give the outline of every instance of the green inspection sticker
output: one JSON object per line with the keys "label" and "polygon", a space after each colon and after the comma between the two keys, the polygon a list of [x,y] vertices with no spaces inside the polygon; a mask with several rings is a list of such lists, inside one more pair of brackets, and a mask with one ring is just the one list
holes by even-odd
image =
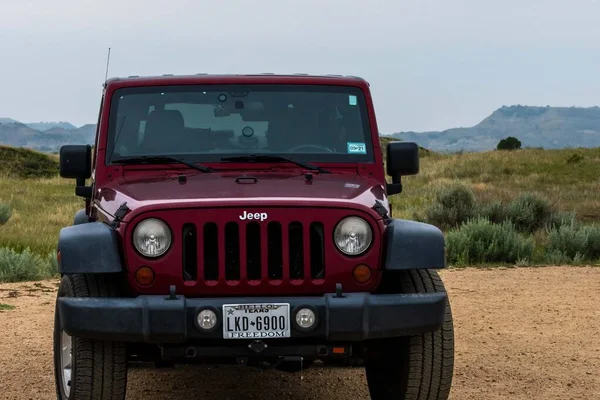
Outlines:
{"label": "green inspection sticker", "polygon": [[366,154],[367,152],[365,143],[355,142],[347,142],[347,152],[350,154]]}
{"label": "green inspection sticker", "polygon": [[349,105],[354,106],[358,105],[357,104],[357,96],[353,95],[349,95]]}

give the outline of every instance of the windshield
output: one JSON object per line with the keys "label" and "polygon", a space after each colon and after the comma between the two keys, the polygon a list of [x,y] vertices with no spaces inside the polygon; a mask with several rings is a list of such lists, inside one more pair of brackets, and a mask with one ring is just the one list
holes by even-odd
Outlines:
{"label": "windshield", "polygon": [[273,85],[187,85],[128,88],[118,89],[113,96],[107,146],[107,162],[112,163],[129,157],[168,155],[196,162],[219,162],[224,157],[264,154],[284,156],[296,161],[341,162],[373,162],[373,150],[364,95],[359,88],[341,86]]}

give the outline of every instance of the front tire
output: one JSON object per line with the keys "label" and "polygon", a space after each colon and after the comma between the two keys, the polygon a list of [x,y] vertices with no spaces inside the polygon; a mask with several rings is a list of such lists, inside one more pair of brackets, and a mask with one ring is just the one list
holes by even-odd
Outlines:
{"label": "front tire", "polygon": [[[69,336],[62,330],[58,308],[55,308],[54,343],[54,365],[57,399],[62,400],[121,400],[125,399],[127,375],[127,356],[125,343],[93,340]],[[97,274],[76,274],[63,276],[58,293],[58,297],[116,297],[118,293],[117,286],[107,275]]]}
{"label": "front tire", "polygon": [[[449,302],[446,307],[445,322],[440,330],[413,336],[376,340],[368,344],[365,368],[371,399],[378,400],[448,400],[451,387],[454,361],[454,339],[452,313]],[[388,293],[422,293],[445,292],[443,283],[436,270],[408,270],[406,271],[396,271],[384,276],[384,291]]]}

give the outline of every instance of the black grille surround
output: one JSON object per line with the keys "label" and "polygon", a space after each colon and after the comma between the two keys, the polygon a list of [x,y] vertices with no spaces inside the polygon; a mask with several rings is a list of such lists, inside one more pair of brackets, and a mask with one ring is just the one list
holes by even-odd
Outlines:
{"label": "black grille surround", "polygon": [[[125,234],[132,240],[133,232],[138,223],[147,218],[159,218],[171,228],[172,245],[163,256],[153,259],[142,257],[131,245],[124,248],[130,287],[137,294],[168,294],[174,285],[177,294],[190,297],[292,295],[308,296],[335,293],[337,284],[342,284],[344,292],[370,292],[378,286],[381,278],[382,240],[386,228],[380,216],[369,209],[359,210],[353,208],[314,206],[314,201],[306,199],[307,206],[298,205],[298,201],[292,206],[237,206],[176,208],[141,212],[128,221]],[[373,242],[366,252],[358,256],[347,256],[337,249],[333,235],[338,222],[349,216],[358,216],[368,222],[373,232]],[[152,286],[140,286],[135,279],[135,271],[142,266],[147,266],[155,270],[156,278]],[[369,282],[362,284],[355,281],[352,272],[357,264],[367,264],[374,274]]]}

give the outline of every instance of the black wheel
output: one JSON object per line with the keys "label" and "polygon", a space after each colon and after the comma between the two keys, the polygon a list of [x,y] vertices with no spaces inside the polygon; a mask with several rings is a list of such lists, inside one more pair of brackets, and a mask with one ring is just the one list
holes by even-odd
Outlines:
{"label": "black wheel", "polygon": [[[55,310],[54,341],[54,365],[57,400],[76,400],[85,399],[110,400],[125,399],[127,372],[127,357],[125,343],[102,341],[71,337],[62,331],[57,307]],[[116,297],[118,292],[115,284],[106,275],[80,274],[63,276],[58,293],[58,297]]]}
{"label": "black wheel", "polygon": [[[414,336],[377,340],[368,344],[365,368],[371,398],[375,400],[446,400],[449,396],[452,380],[454,360],[454,338],[452,316],[449,303],[446,308],[446,317],[442,328],[438,331]],[[385,292],[406,293],[421,293],[444,292],[445,288],[441,279],[435,270],[411,270],[407,271],[397,271],[384,277]]]}

